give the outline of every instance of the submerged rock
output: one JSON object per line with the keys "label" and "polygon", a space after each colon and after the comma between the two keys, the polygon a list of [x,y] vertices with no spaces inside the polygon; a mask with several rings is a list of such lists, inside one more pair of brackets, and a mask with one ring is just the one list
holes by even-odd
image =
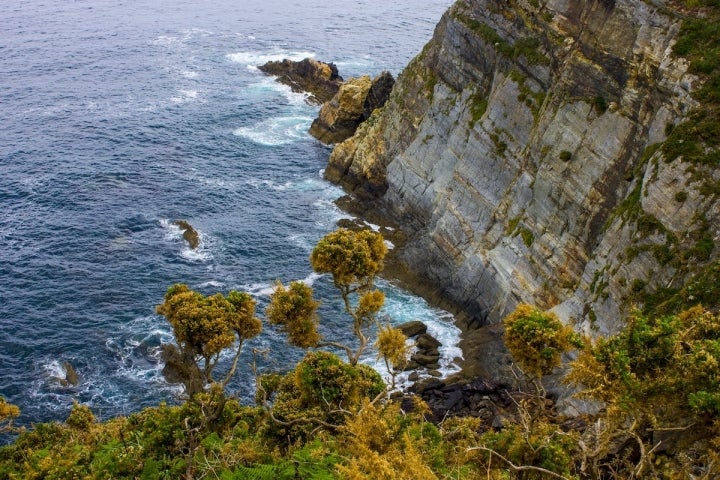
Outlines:
{"label": "submerged rock", "polygon": [[257,67],[262,71],[277,77],[277,81],[289,86],[295,92],[306,92],[312,95],[309,100],[313,103],[318,104],[329,101],[336,94],[344,79],[338,73],[337,67],[332,63],[327,63],[308,58],[306,58],[298,62],[287,59],[280,61],[271,61]]}

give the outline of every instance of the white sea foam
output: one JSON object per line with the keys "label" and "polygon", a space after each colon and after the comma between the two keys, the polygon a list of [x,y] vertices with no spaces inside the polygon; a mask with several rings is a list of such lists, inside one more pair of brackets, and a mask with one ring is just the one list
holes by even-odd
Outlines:
{"label": "white sea foam", "polygon": [[293,187],[293,183],[289,181],[281,184],[275,182],[271,180],[265,179],[259,179],[253,177],[247,180],[246,180],[245,184],[254,188],[259,189],[269,189],[278,191],[282,191],[287,190]]}
{"label": "white sea foam", "polygon": [[379,232],[381,227],[378,225],[370,223],[366,221],[363,221],[364,225],[368,226],[369,228],[375,232]]}
{"label": "white sea foam", "polygon": [[212,259],[213,257],[212,253],[204,246],[201,233],[201,242],[199,247],[195,249],[188,247],[185,248],[181,251],[180,256],[185,259],[192,262],[204,262]]}
{"label": "white sea foam", "polygon": [[299,61],[305,58],[314,58],[315,54],[311,52],[277,50],[272,52],[244,51],[226,54],[226,56],[230,61],[246,65],[254,65],[252,66],[262,65],[270,61],[280,61],[284,59],[289,59],[295,61]]}
{"label": "white sea foam", "polygon": [[179,89],[178,92],[178,96],[171,97],[171,102],[178,104],[183,103],[194,100],[198,98],[198,91],[193,89]]}
{"label": "white sea foam", "polygon": [[52,382],[56,383],[59,385],[62,380],[66,379],[67,373],[66,369],[57,359],[53,359],[42,365],[47,378]]}
{"label": "white sea foam", "polygon": [[183,238],[183,230],[173,222],[168,219],[159,219],[159,223],[165,230],[164,239],[173,242],[182,241],[183,247],[179,254],[183,259],[193,262],[204,262],[212,259],[213,257],[211,250],[213,238],[196,228],[199,238],[199,245],[195,250],[189,247]]}
{"label": "white sea foam", "polygon": [[316,281],[317,280],[322,277],[322,275],[314,272],[313,272],[308,275],[308,276],[301,280],[304,283],[309,286],[313,286],[313,285]]}
{"label": "white sea foam", "polygon": [[[298,107],[305,111],[309,111],[308,100],[311,94],[304,92],[295,92],[287,85],[277,82],[273,77],[267,76],[263,76],[259,81],[248,84],[243,90],[243,94],[250,97],[265,96],[271,96],[275,97],[279,94],[283,96],[287,105]],[[247,67],[251,69],[256,67]],[[276,100],[274,103],[278,103]]]}
{"label": "white sea foam", "polygon": [[313,119],[306,116],[283,116],[269,119],[248,127],[240,127],[233,131],[234,135],[248,139],[258,144],[269,146],[277,146],[292,143],[310,138],[307,131]]}
{"label": "white sea foam", "polygon": [[210,287],[217,288],[221,288],[225,286],[225,283],[218,281],[214,280],[210,280],[199,284],[197,288],[205,288]]}
{"label": "white sea foam", "polygon": [[164,238],[167,240],[174,240],[182,238],[182,230],[173,222],[168,219],[163,218],[158,220],[160,224],[165,230],[165,234]]}
{"label": "white sea foam", "polygon": [[389,282],[382,280],[377,283],[386,293],[386,302],[381,312],[394,326],[412,320],[420,320],[428,326],[428,333],[443,344],[439,348],[440,356],[440,372],[444,377],[461,370],[455,362],[455,358],[462,358],[462,351],[459,346],[461,331],[453,322],[454,318],[452,314],[441,309],[431,307],[424,299],[393,287]]}
{"label": "white sea foam", "polygon": [[195,71],[189,70],[183,70],[181,73],[181,75],[185,78],[190,79],[194,79],[198,77],[199,73]]}
{"label": "white sea foam", "polygon": [[[256,297],[268,297],[274,293],[276,289],[275,283],[262,282],[260,283],[253,283],[240,285],[237,289],[244,291]],[[316,280],[323,276],[312,271],[307,277],[299,280],[309,286],[312,286]]]}

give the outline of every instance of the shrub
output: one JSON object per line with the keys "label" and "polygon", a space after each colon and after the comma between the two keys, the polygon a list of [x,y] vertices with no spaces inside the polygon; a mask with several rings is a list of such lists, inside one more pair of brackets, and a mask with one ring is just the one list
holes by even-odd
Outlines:
{"label": "shrub", "polygon": [[504,319],[505,331],[505,342],[514,359],[527,374],[537,377],[548,374],[556,367],[560,365],[562,353],[568,350],[574,345],[578,345],[578,339],[571,328],[562,324],[555,314],[544,312],[535,307],[525,304],[520,304],[513,312]]}

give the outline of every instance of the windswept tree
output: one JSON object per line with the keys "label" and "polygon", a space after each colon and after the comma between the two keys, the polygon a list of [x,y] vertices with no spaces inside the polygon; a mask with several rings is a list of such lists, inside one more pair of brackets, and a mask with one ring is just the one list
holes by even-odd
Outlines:
{"label": "windswept tree", "polygon": [[[163,356],[166,361],[164,372],[169,380],[183,383],[187,394],[191,396],[205,391],[211,386],[224,388],[235,373],[244,341],[254,337],[261,332],[261,322],[255,315],[256,302],[247,292],[230,291],[226,297],[219,293],[211,296],[207,296],[192,290],[186,284],[175,284],[168,289],[162,304],[157,306],[157,313],[165,316],[173,328],[173,332],[177,345],[166,345]],[[214,372],[223,351],[235,345],[235,353],[231,365],[219,379],[214,376]]]}
{"label": "windswept tree", "polygon": [[270,399],[274,399],[271,413],[278,435],[290,442],[314,435],[318,428],[338,431],[347,419],[355,415],[369,404],[373,404],[385,396],[387,389],[380,375],[371,368],[358,363],[371,338],[371,328],[378,328],[376,347],[394,380],[396,369],[407,361],[406,337],[401,330],[379,325],[378,314],[384,303],[385,295],[374,287],[375,276],[383,269],[383,260],[387,250],[381,235],[371,231],[355,231],[340,229],[329,234],[319,241],[310,258],[313,269],[317,272],[331,274],[335,286],[340,293],[345,311],[351,319],[350,327],[358,341],[354,346],[323,338],[318,331],[319,319],[317,313],[318,303],[313,297],[312,288],[302,282],[293,282],[287,287],[278,282],[266,311],[267,318],[272,323],[280,326],[288,335],[290,343],[301,348],[332,347],[346,352],[348,364],[332,353],[320,350],[308,353],[295,369],[284,376],[265,376],[258,382],[263,403],[268,404]]}
{"label": "windswept tree", "polygon": [[[596,425],[594,438],[586,435],[584,445],[585,465],[597,478],[611,470],[621,473],[631,471],[636,477],[661,478],[720,478],[720,353],[720,315],[696,306],[676,315],[650,316],[637,311],[632,314],[621,331],[611,337],[600,337],[586,347],[572,364],[567,380],[581,389],[579,396],[599,401],[605,405],[602,416]],[[625,450],[639,452],[634,456],[618,454],[617,449],[624,441]]]}
{"label": "windswept tree", "polygon": [[323,339],[317,331],[318,321],[316,311],[319,304],[312,298],[312,289],[301,282],[294,282],[288,287],[278,284],[266,313],[271,322],[282,326],[289,336],[291,344],[305,348],[329,346],[345,350],[350,365],[356,365],[369,342],[369,329],[373,326],[378,326],[378,314],[384,303],[385,297],[383,292],[374,288],[375,277],[383,268],[383,261],[387,251],[382,235],[369,230],[357,231],[346,229],[340,229],[330,233],[321,239],[312,252],[310,259],[313,269],[319,273],[328,273],[332,275],[334,285],[340,293],[345,311],[352,319],[352,330],[359,342],[357,348],[334,341]]}

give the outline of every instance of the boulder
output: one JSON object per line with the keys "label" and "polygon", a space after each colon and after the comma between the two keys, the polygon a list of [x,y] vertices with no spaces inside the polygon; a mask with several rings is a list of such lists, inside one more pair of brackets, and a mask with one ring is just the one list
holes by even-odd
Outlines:
{"label": "boulder", "polygon": [[170,383],[182,383],[185,387],[185,393],[192,395],[204,391],[204,384],[202,374],[194,361],[192,354],[188,352],[183,352],[175,346],[171,344],[162,345],[161,358],[165,364],[162,373],[166,381]]}
{"label": "boulder", "polygon": [[439,354],[435,355],[428,355],[421,353],[415,353],[411,358],[412,361],[416,362],[422,366],[426,367],[430,365],[436,365],[439,359]]}
{"label": "boulder", "polygon": [[396,328],[400,329],[405,335],[405,336],[410,338],[422,334],[426,333],[427,327],[423,322],[416,320],[399,324]]}
{"label": "boulder", "polygon": [[276,76],[277,81],[289,86],[295,92],[308,92],[311,96],[308,101],[315,104],[321,104],[333,99],[344,79],[338,74],[337,66],[332,63],[327,63],[308,58],[306,58],[298,62],[287,59],[280,61],[271,61],[257,67],[262,71],[268,74]]}
{"label": "boulder", "polygon": [[422,333],[417,336],[415,341],[416,345],[419,350],[428,351],[437,351],[439,347],[443,344],[432,336],[426,333]]}
{"label": "boulder", "polygon": [[353,135],[361,123],[369,118],[376,109],[382,107],[388,99],[394,83],[392,75],[388,72],[384,72],[373,80],[368,76],[350,79],[343,84],[331,100],[323,104],[320,110],[319,115],[313,122],[310,128],[309,133],[325,144],[334,144],[342,142]]}

